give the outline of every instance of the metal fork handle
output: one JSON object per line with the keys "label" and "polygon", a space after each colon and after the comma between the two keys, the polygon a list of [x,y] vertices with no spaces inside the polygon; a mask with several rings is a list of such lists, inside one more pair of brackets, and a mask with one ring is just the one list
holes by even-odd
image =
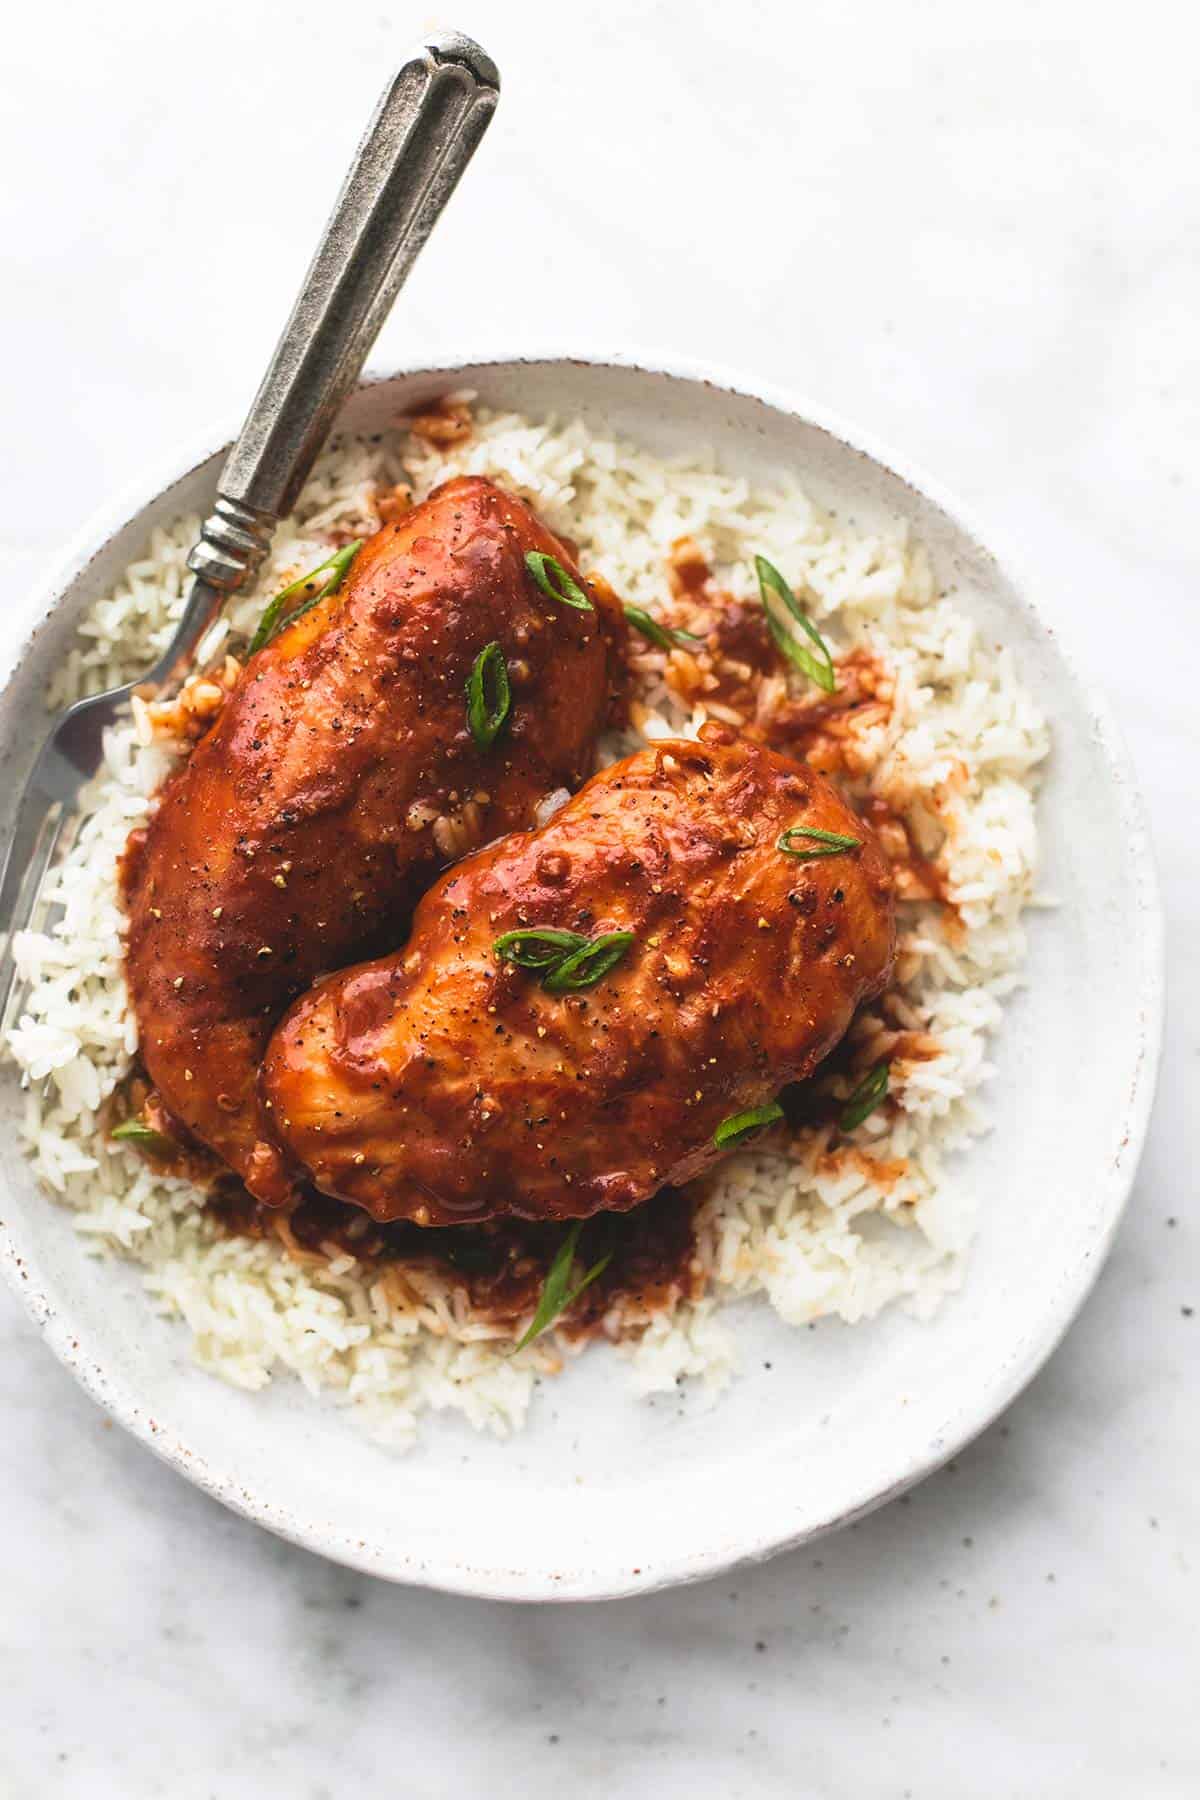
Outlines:
{"label": "metal fork handle", "polygon": [[276,521],[290,510],[402,284],[490,122],[498,98],[499,76],[493,61],[470,38],[445,32],[407,60],[385,90],[365,133],[262,384],[220,476],[216,503],[187,562],[200,580],[222,593],[233,592],[253,575],[267,550]]}

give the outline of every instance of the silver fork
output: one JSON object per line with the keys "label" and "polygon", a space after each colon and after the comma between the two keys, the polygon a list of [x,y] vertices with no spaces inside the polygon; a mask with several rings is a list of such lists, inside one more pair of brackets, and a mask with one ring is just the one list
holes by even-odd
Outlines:
{"label": "silver fork", "polygon": [[144,679],[78,702],[59,717],[23,789],[0,881],[0,1029],[10,1026],[19,995],[13,952],[14,935],[42,918],[47,873],[78,813],[73,803],[101,765],[104,731],[115,723],[135,692],[148,696],[168,690],[184,676],[197,646],[229,595],[251,580],[269,546],[276,522],[289,512],[394,300],[490,121],[500,90],[497,68],[478,44],[456,32],[434,36],[406,61],[385,90],[363,137],[260,388],[220,476],[215,504],[187,561],[195,577],[182,618],[164,655]]}

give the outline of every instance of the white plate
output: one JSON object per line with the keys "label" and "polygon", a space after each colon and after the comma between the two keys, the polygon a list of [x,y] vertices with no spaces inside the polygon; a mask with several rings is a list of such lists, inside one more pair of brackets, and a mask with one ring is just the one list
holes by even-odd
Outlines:
{"label": "white plate", "polygon": [[[314,1404],[290,1378],[253,1397],[227,1388],[191,1363],[184,1330],[154,1317],[136,1269],[88,1258],[67,1214],[38,1191],[15,1143],[16,1081],[4,1075],[0,1249],[9,1274],[57,1354],[119,1422],[216,1498],[312,1549],[385,1577],[480,1595],[531,1600],[605,1597],[696,1578],[805,1540],[880,1504],[951,1456],[1015,1397],[1055,1346],[1096,1277],[1128,1194],[1151,1106],[1161,1022],[1161,927],[1150,845],[1128,762],[1104,706],[1084,689],[1024,586],[944,496],[851,433],[781,399],[684,371],[558,357],[483,362],[368,381],[344,411],[345,426],[383,429],[417,401],[465,385],[489,404],[575,415],[662,452],[711,444],[724,466],[757,475],[786,463],[820,499],[859,524],[903,516],[929,547],[940,582],[992,637],[1013,647],[1021,675],[1054,724],[1054,749],[1041,809],[1045,885],[1062,907],[1033,917],[1027,986],[1007,1007],[989,1097],[995,1130],[950,1171],[981,1196],[981,1227],[964,1290],[926,1326],[890,1312],[872,1324],[789,1331],[760,1303],[741,1303],[733,1314],[746,1372],[711,1411],[693,1394],[650,1403],[633,1399],[613,1351],[595,1348],[538,1396],[527,1431],[505,1444],[479,1437],[456,1419],[428,1418],[417,1450],[399,1459],[373,1448],[334,1407]],[[80,615],[142,549],[151,526],[209,506],[223,450],[176,464],[94,525],[45,594],[45,615],[0,700],[3,826],[45,725],[41,695]]]}

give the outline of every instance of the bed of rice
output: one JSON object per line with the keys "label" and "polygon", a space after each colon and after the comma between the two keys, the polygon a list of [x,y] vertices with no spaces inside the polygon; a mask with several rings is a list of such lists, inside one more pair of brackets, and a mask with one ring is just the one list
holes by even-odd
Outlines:
{"label": "bed of rice", "polygon": [[[853,792],[886,796],[938,867],[961,924],[936,903],[901,906],[900,981],[887,1002],[856,1022],[859,1061],[891,1053],[894,1106],[866,1121],[847,1150],[826,1126],[732,1158],[709,1183],[699,1214],[697,1250],[708,1283],[703,1297],[638,1325],[609,1320],[637,1393],[661,1391],[690,1376],[717,1393],[737,1369],[737,1314],[723,1309],[729,1299],[759,1293],[791,1325],[833,1314],[852,1324],[897,1301],[924,1318],[960,1280],[974,1225],[967,1185],[939,1181],[944,1159],[983,1130],[988,1041],[1023,960],[1022,910],[1034,894],[1036,772],[1049,738],[1005,651],[981,642],[970,621],[937,591],[924,553],[904,536],[857,537],[819,514],[793,480],[756,488],[699,457],[667,462],[568,424],[482,414],[466,442],[440,448],[408,435],[334,443],[320,462],[257,585],[210,634],[205,655],[240,648],[270,593],[328,553],[328,542],[374,529],[376,493],[405,480],[418,496],[452,472],[483,472],[519,491],[626,600],[653,612],[669,603],[666,554],[680,536],[695,538],[724,587],[749,596],[753,553],[765,553],[806,596],[837,653],[861,645],[891,672],[893,703],[859,738]],[[460,1292],[430,1276],[414,1287],[360,1267],[349,1257],[296,1259],[280,1243],[221,1235],[187,1182],[161,1175],[98,1128],[98,1113],[137,1050],[122,974],[115,860],[170,763],[144,711],[108,736],[105,768],[88,795],[81,829],[56,878],[52,924],[17,940],[18,969],[30,986],[7,1042],[26,1079],[24,1138],[38,1174],[97,1253],[120,1253],[141,1263],[153,1305],[185,1322],[201,1365],[240,1387],[257,1390],[282,1370],[350,1407],[373,1436],[398,1447],[411,1441],[424,1408],[455,1409],[477,1427],[505,1433],[524,1422],[538,1377],[558,1370],[571,1347],[552,1335],[513,1357],[508,1329],[470,1317]],[[183,604],[194,517],[155,533],[145,555],[89,614],[48,698],[54,707],[141,673],[165,643]],[[640,654],[636,726],[611,755],[646,737],[699,728],[705,705],[683,706],[663,680],[661,654]],[[925,1055],[907,1062],[896,1050],[921,1033]]]}

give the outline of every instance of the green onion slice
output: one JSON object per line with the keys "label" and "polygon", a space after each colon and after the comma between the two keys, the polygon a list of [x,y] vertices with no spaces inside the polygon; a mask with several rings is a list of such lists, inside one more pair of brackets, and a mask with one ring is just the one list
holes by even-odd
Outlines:
{"label": "green onion slice", "polygon": [[545,1279],[537,1307],[529,1327],[515,1346],[513,1354],[523,1349],[541,1335],[579,1296],[604,1270],[611,1260],[611,1251],[595,1263],[573,1289],[568,1289],[576,1248],[583,1224],[580,1219],[571,1226],[557,1252]]}
{"label": "green onion slice", "polygon": [[584,935],[573,931],[550,928],[528,928],[507,932],[493,942],[494,954],[523,968],[538,970],[556,967],[567,955],[585,948],[590,941]]}
{"label": "green onion slice", "polygon": [[506,725],[511,709],[511,695],[506,660],[500,644],[494,641],[486,646],[477,656],[466,686],[467,700],[467,722],[476,745],[482,749],[489,748]]}
{"label": "green onion slice", "polygon": [[575,992],[593,986],[621,960],[635,940],[635,933],[628,931],[615,931],[590,939],[580,933],[552,928],[523,928],[504,934],[493,943],[493,951],[499,957],[541,974],[543,986],[551,993]]}
{"label": "green onion slice", "polygon": [[[248,655],[253,655],[272,641],[280,632],[300,618],[322,600],[336,592],[364,541],[356,540],[335,552],[310,572],[289,585],[273,598],[266,607],[249,646]],[[327,572],[328,576],[315,593],[305,599],[284,617],[284,610],[288,600]]]}
{"label": "green onion slice", "polygon": [[130,1144],[136,1148],[161,1155],[171,1154],[180,1148],[173,1140],[136,1118],[130,1118],[114,1128],[110,1134],[112,1141]]}
{"label": "green onion slice", "polygon": [[776,1100],[764,1105],[734,1114],[722,1121],[717,1127],[713,1135],[714,1146],[721,1149],[736,1147],[748,1141],[765,1128],[784,1118],[783,1109]]}
{"label": "green onion slice", "polygon": [[874,1066],[854,1090],[844,1104],[838,1119],[839,1130],[845,1134],[852,1132],[878,1107],[888,1092],[889,1087],[890,1065],[886,1060]]}
{"label": "green onion slice", "polygon": [[[804,860],[810,860],[838,855],[861,847],[862,841],[855,837],[802,826],[793,826],[786,829],[777,840],[776,848],[786,854]],[[792,843],[791,839],[804,839],[812,842],[799,845]]]}
{"label": "green onion slice", "polygon": [[627,622],[658,647],[667,650],[677,645],[698,644],[705,642],[703,638],[681,628],[669,628],[662,625],[643,609],[627,603],[623,609]]}
{"label": "green onion slice", "polygon": [[[789,586],[777,568],[761,555],[756,555],[755,562],[764,614],[774,642],[784,655],[824,691],[831,694],[836,691],[836,678],[831,653],[817,630],[808,619]],[[779,620],[772,608],[769,597],[772,593],[781,601],[794,621],[799,624],[818,652],[815,656],[795,639]]]}
{"label": "green onion slice", "polygon": [[550,598],[579,610],[594,611],[592,604],[580,586],[570,575],[558,559],[545,553],[530,551],[525,554],[525,565],[540,590]]}
{"label": "green onion slice", "polygon": [[635,940],[635,933],[628,931],[618,931],[600,935],[558,962],[542,980],[547,992],[558,993],[579,991],[595,985],[624,957]]}

